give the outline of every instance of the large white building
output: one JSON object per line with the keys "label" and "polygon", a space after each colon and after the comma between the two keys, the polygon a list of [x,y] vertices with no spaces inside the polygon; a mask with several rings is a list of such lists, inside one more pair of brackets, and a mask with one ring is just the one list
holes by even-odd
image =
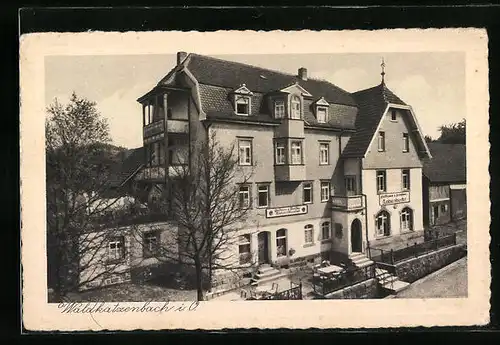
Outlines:
{"label": "large white building", "polygon": [[144,160],[128,179],[149,190],[149,198],[162,198],[167,178],[175,165],[188,164],[177,157],[185,157],[191,143],[205,141],[214,130],[224,145],[237,144],[240,165],[255,169],[251,181],[239,187],[242,200],[252,208],[250,221],[238,231],[239,241],[232,249],[242,263],[249,262],[260,264],[285,263],[302,259],[329,258],[333,260],[348,260],[353,255],[369,255],[368,247],[386,249],[404,246],[407,242],[423,235],[422,184],[422,163],[430,154],[413,109],[390,91],[383,79],[379,85],[352,94],[328,82],[309,78],[306,68],[299,68],[296,76],[262,68],[200,55],[178,52],[176,66],[150,91],[137,100],[143,105]]}

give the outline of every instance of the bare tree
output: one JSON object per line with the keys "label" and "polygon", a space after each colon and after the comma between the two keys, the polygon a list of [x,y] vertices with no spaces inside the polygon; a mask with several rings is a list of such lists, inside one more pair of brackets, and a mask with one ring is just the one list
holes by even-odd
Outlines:
{"label": "bare tree", "polygon": [[161,207],[167,207],[177,228],[173,239],[168,243],[159,243],[155,251],[155,256],[161,261],[176,262],[194,270],[198,300],[203,300],[203,292],[208,282],[210,290],[214,271],[237,273],[242,268],[252,267],[251,257],[240,264],[239,255],[235,255],[234,250],[238,242],[237,231],[245,226],[250,210],[249,203],[239,195],[239,186],[248,182],[253,174],[252,166],[243,167],[239,165],[238,156],[234,144],[226,148],[218,141],[215,132],[204,143],[192,145],[190,164],[173,166],[167,178],[167,203]]}
{"label": "bare tree", "polygon": [[[110,171],[109,167],[97,157],[102,157],[102,150],[110,140],[107,123],[100,115],[96,108],[96,104],[73,93],[67,106],[60,104],[57,100],[47,108],[48,116],[46,122],[46,191],[47,213],[47,249],[49,280],[49,286],[54,290],[54,299],[58,301],[64,298],[68,292],[76,290],[80,287],[94,282],[98,284],[111,275],[124,264],[121,260],[109,261],[107,253],[109,240],[118,236],[116,230],[99,228],[98,222],[107,216],[110,221],[119,197],[105,198],[102,194],[107,191],[107,182]],[[116,244],[115,256],[120,256],[123,245]]]}

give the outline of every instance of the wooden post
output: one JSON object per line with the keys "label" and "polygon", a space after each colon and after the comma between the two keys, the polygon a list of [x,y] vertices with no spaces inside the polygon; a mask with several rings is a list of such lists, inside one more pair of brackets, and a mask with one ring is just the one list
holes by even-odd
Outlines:
{"label": "wooden post", "polygon": [[394,262],[393,249],[391,249],[390,252],[390,261],[393,266]]}
{"label": "wooden post", "polygon": [[456,236],[456,232],[454,232],[453,235],[453,244],[456,245],[457,243]]}

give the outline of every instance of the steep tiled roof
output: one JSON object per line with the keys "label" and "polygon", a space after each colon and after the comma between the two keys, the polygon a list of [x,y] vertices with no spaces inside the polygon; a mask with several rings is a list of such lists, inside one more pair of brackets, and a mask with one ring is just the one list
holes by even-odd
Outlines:
{"label": "steep tiled roof", "polygon": [[433,158],[425,162],[423,168],[423,173],[431,182],[438,183],[466,183],[466,146],[462,144],[452,144],[432,143],[428,143]]}
{"label": "steep tiled roof", "polygon": [[380,85],[367,89],[356,92],[352,94],[357,103],[359,111],[355,123],[356,132],[352,136],[341,154],[345,157],[362,157],[365,153],[375,133],[376,129],[387,106],[390,103],[406,105],[402,100],[386,87],[385,83],[381,83]]}
{"label": "steep tiled roof", "polygon": [[141,167],[144,162],[144,152],[142,147],[138,148],[132,149],[127,152],[127,157],[121,162],[116,165],[113,169],[108,183],[109,187],[114,188],[120,187],[125,181]]}
{"label": "steep tiled roof", "polygon": [[302,80],[297,76],[236,62],[228,61],[206,56],[191,53],[187,61],[187,67],[201,85],[202,84],[217,86],[224,88],[234,89],[245,83],[247,88],[253,92],[266,93],[280,90],[297,82],[301,86],[309,92],[316,98],[324,97],[330,103],[342,104],[346,105],[357,106],[350,93],[326,81],[313,79]]}

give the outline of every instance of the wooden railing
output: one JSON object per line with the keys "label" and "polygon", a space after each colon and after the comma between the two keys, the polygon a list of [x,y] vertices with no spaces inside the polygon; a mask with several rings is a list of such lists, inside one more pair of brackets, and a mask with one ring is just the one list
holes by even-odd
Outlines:
{"label": "wooden railing", "polygon": [[298,282],[300,283],[298,285],[291,282],[291,286],[290,289],[274,293],[268,294],[263,295],[263,296],[257,299],[261,300],[302,300],[302,282]]}
{"label": "wooden railing", "polygon": [[145,138],[164,132],[164,120],[159,120],[161,121],[156,121],[149,124],[143,127],[143,137]]}
{"label": "wooden railing", "polygon": [[453,234],[421,243],[416,243],[411,246],[409,245],[405,248],[394,250],[385,250],[372,247],[368,248],[369,255],[372,260],[378,263],[384,263],[392,265],[396,263],[413,257],[417,257],[430,252],[446,247],[456,245],[456,233]]}
{"label": "wooden railing", "polygon": [[322,279],[320,278],[313,280],[313,289],[316,294],[324,296],[333,292],[337,291],[346,287],[351,286],[370,279],[376,278],[376,274],[375,265],[373,264],[368,266],[359,268],[352,269],[348,269],[335,276],[334,278],[330,278]]}

